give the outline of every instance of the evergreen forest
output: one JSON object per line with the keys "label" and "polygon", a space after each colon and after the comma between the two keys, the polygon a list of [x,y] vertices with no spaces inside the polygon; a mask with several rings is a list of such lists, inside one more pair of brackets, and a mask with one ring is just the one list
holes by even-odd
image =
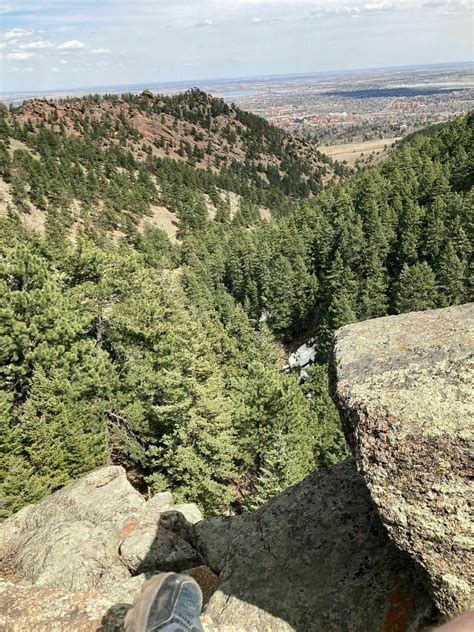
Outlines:
{"label": "evergreen forest", "polygon": [[[0,404],[0,517],[5,517],[107,462],[124,465],[141,490],[151,494],[170,489],[178,501],[197,503],[207,515],[253,509],[316,469],[338,462],[348,454],[339,419],[328,392],[327,367],[334,330],[360,320],[463,303],[473,299],[474,113],[427,129],[403,140],[383,163],[352,175],[313,148],[262,120],[195,90],[173,97],[154,97],[150,94],[82,98],[55,104],[36,102],[0,111]],[[288,352],[311,337],[316,343],[315,363],[301,374],[284,369]],[[177,224],[172,235],[148,220],[155,209],[166,208]]]}

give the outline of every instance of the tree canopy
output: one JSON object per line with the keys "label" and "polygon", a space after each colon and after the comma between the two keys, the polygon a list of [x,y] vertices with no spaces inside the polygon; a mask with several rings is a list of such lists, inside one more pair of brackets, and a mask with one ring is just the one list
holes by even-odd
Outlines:
{"label": "tree canopy", "polygon": [[[123,100],[140,113],[148,111],[206,129],[219,117],[231,117],[240,124],[249,161],[217,170],[193,166],[193,162],[156,157],[147,151],[138,158],[127,145],[137,134],[124,116],[115,126],[105,116],[98,121],[77,114],[77,134],[67,134],[60,123],[20,123],[17,115],[1,112],[0,169],[12,200],[0,222],[0,515],[5,516],[104,463],[119,463],[138,472],[150,493],[170,489],[181,500],[197,502],[207,513],[253,508],[314,470],[339,461],[347,452],[337,413],[328,393],[326,363],[333,330],[358,320],[461,303],[472,298],[473,190],[473,115],[459,118],[407,139],[382,164],[324,188],[311,185],[312,169],[296,156],[287,137],[261,119],[206,98],[199,91],[155,101],[127,94]],[[316,342],[316,364],[302,375],[283,371],[282,346],[312,337]],[[171,242],[161,229],[141,223],[155,203],[174,210],[179,221],[177,242]],[[268,169],[262,183],[254,177],[262,145],[282,160],[284,171]],[[44,217],[44,235],[23,227],[33,208]],[[261,221],[258,204],[272,208],[273,219]],[[229,124],[221,133],[234,143],[235,126]],[[231,211],[231,194],[239,196],[239,211]],[[101,98],[89,97],[74,104],[102,103]],[[207,199],[213,200],[215,216],[208,214]]]}

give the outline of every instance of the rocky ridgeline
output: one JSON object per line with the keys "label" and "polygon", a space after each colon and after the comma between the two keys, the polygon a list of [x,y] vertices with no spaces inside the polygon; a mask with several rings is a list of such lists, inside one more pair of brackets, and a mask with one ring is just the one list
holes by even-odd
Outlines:
{"label": "rocky ridgeline", "polygon": [[[221,100],[203,92],[194,91],[194,100],[183,98],[174,113],[161,97],[146,90],[139,95],[135,95],[134,104],[121,97],[83,98],[72,98],[57,102],[45,99],[33,99],[25,101],[21,106],[9,112],[10,120],[32,125],[34,129],[40,126],[74,137],[82,136],[92,120],[111,126],[116,130],[127,120],[127,147],[140,159],[147,159],[148,153],[142,151],[145,146],[155,155],[161,157],[167,156],[179,161],[186,159],[179,147],[186,143],[194,150],[203,150],[207,154],[196,159],[196,166],[207,169],[212,165],[216,171],[215,158],[221,165],[230,166],[233,162],[243,164],[249,159],[244,137],[253,131],[245,122],[241,122],[234,107],[224,105]],[[335,177],[334,171],[323,157],[314,144],[296,134],[280,131],[281,155],[293,151],[313,169],[324,168],[323,182],[327,183]],[[282,159],[275,154],[271,144],[260,139],[259,161],[282,168]],[[103,147],[119,142],[119,134],[114,132],[107,140],[102,133],[97,144]],[[212,151],[213,162],[207,155],[208,146]],[[206,113],[201,118],[194,116],[198,112]],[[207,123],[208,114],[212,119],[212,126]],[[233,134],[229,137],[225,135],[227,131]]]}
{"label": "rocky ridgeline", "polygon": [[129,484],[121,467],[106,467],[59,491],[36,505],[27,507],[0,525],[0,565],[4,581],[0,583],[0,629],[22,632],[120,631],[125,615],[147,576],[161,570],[185,571],[200,581],[206,597],[205,626],[219,631],[308,631],[401,632],[421,629],[441,613],[449,616],[470,606],[472,589],[468,574],[473,565],[468,513],[468,457],[472,442],[472,367],[474,304],[442,310],[379,319],[345,327],[336,334],[331,374],[334,394],[354,456],[337,466],[316,472],[251,514],[203,520],[195,505],[175,505],[170,493],[159,494],[147,501]]}

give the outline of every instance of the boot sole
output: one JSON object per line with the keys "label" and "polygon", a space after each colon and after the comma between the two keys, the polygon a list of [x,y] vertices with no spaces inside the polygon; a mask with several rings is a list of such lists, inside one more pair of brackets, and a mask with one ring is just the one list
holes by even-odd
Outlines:
{"label": "boot sole", "polygon": [[158,592],[164,582],[172,573],[161,573],[146,581],[139,596],[137,598],[134,604],[127,614],[124,623],[124,628],[126,632],[146,632],[146,628],[151,607]]}

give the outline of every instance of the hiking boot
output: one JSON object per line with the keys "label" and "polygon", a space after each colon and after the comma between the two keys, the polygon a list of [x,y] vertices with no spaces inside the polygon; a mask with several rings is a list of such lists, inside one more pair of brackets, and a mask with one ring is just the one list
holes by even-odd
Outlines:
{"label": "hiking boot", "polygon": [[187,575],[171,573],[160,573],[147,581],[144,585],[140,594],[125,619],[125,632],[204,632],[199,618],[202,606],[202,592],[196,581]]}

